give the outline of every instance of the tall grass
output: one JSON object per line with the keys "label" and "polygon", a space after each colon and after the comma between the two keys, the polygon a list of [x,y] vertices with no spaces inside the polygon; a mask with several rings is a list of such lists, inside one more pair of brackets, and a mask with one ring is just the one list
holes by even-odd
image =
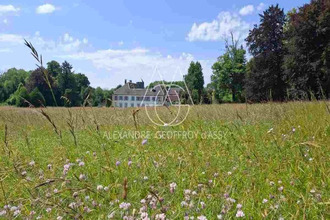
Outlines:
{"label": "tall grass", "polygon": [[[330,158],[330,114],[327,107],[328,102],[292,102],[283,104],[277,103],[247,105],[243,104],[199,106],[193,106],[188,117],[181,125],[174,127],[159,127],[152,124],[143,109],[137,112],[132,109],[86,108],[44,108],[43,113],[36,109],[0,107],[0,215],[4,218],[23,218],[34,219],[39,216],[45,219],[104,219],[108,218],[121,219],[128,217],[139,219],[147,213],[150,219],[180,219],[193,217],[200,219],[204,217],[208,219],[235,219],[236,215],[246,219],[330,219]],[[130,136],[129,132],[149,132],[149,137],[136,135]],[[169,111],[164,108],[161,113],[165,118]],[[181,135],[188,131],[192,133],[192,137]],[[113,134],[122,134],[121,138]]]}

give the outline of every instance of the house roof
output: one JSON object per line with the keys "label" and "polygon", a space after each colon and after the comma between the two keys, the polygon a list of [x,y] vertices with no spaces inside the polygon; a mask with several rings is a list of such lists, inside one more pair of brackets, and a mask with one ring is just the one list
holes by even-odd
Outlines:
{"label": "house roof", "polygon": [[162,95],[164,94],[162,90],[156,89],[157,90],[149,89],[144,89],[136,88],[136,84],[134,83],[128,82],[126,84],[114,91],[114,95],[125,95],[142,96],[153,96]]}

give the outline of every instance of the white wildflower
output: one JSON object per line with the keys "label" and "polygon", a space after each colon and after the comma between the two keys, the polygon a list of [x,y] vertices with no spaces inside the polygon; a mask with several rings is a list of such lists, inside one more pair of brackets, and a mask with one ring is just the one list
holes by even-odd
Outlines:
{"label": "white wildflower", "polygon": [[244,217],[245,215],[243,211],[242,210],[238,210],[236,214],[236,217],[240,218],[238,217]]}
{"label": "white wildflower", "polygon": [[166,219],[166,215],[163,213],[159,214],[158,213],[155,217],[155,220],[165,220]]}
{"label": "white wildflower", "polygon": [[122,202],[119,206],[120,209],[127,210],[130,208],[131,204],[129,203]]}

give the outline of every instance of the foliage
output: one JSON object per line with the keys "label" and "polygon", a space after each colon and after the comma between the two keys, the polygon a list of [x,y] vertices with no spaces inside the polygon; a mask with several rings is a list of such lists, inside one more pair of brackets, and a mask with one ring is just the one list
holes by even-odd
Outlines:
{"label": "foliage", "polygon": [[247,76],[245,88],[248,100],[259,101],[274,100],[279,101],[284,100],[285,96],[286,86],[283,79],[283,70],[282,68],[284,52],[283,46],[284,32],[284,26],[286,17],[283,9],[280,9],[278,5],[274,6],[272,4],[260,17],[260,26],[256,25],[250,32],[246,40],[250,52],[253,56]]}
{"label": "foliage", "polygon": [[29,106],[28,101],[29,103],[29,95],[27,90],[21,82],[15,92],[16,93],[11,94],[11,95],[7,101],[8,104],[17,106],[18,107],[27,107]]}
{"label": "foliage", "polygon": [[175,81],[171,82],[167,81],[157,81],[150,83],[148,87],[148,88],[152,88],[156,86],[157,85],[161,84],[162,86],[162,84],[169,85],[171,84],[176,85],[182,88],[182,89],[186,89],[186,85],[185,85],[184,81]]}
{"label": "foliage", "polygon": [[30,73],[22,69],[10,68],[12,69],[8,69],[7,71],[0,75],[0,103],[3,102],[5,102],[10,96],[12,94],[17,90],[19,85],[22,83],[24,84],[24,83],[29,74]]}
{"label": "foliage", "polygon": [[62,70],[60,64],[56,61],[53,60],[47,63],[47,70],[50,75],[55,78],[60,74],[61,74]]}
{"label": "foliage", "polygon": [[29,100],[31,104],[35,107],[45,106],[46,102],[44,97],[42,93],[39,91],[38,87],[34,87],[36,88],[29,94]]}
{"label": "foliage", "polygon": [[246,66],[245,51],[242,46],[239,49],[238,44],[238,40],[234,40],[233,35],[232,36],[232,41],[230,45],[227,40],[226,46],[227,52],[218,58],[217,62],[213,64],[212,68],[213,70],[213,74],[211,78],[212,83],[215,90],[215,96],[220,102],[226,101],[226,97],[228,97],[231,93],[231,102],[244,102],[243,90],[244,84],[244,79],[246,71]]}
{"label": "foliage", "polygon": [[187,86],[191,93],[191,94],[196,92],[193,91],[196,90],[197,91],[197,95],[191,95],[194,97],[193,100],[194,103],[199,104],[201,100],[201,97],[203,89],[204,83],[204,79],[203,75],[202,68],[201,64],[197,61],[196,63],[192,61],[189,66],[187,75],[184,76],[184,79],[187,85]]}
{"label": "foliage", "polygon": [[288,92],[291,99],[302,99],[311,98],[311,94],[319,99],[330,97],[330,34],[330,2],[326,0],[317,0],[305,5],[297,10],[291,11],[288,15],[289,20],[286,28],[285,45],[287,52],[284,65],[285,69],[285,79],[289,85]]}
{"label": "foliage", "polygon": [[[45,101],[45,105],[51,106],[55,106],[55,103],[52,96],[52,93],[47,82],[45,78],[45,73],[42,68],[38,68],[32,72],[27,80],[25,85],[28,92],[30,93],[35,90],[36,87],[43,96]],[[53,90],[56,95],[57,101],[59,98],[59,92],[56,84],[54,78],[50,75],[48,75],[48,80]]]}

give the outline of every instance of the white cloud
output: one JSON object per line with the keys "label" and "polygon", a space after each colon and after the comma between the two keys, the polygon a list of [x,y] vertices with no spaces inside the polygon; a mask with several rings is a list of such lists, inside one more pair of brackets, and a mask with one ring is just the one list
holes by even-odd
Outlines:
{"label": "white cloud", "polygon": [[257,10],[260,11],[264,10],[265,6],[265,4],[264,3],[260,3],[257,7]]}
{"label": "white cloud", "polygon": [[243,16],[249,15],[253,13],[254,11],[254,6],[252,5],[247,5],[240,9],[239,14]]}
{"label": "white cloud", "polygon": [[241,38],[246,36],[250,27],[250,26],[247,22],[243,21],[241,17],[234,13],[226,12],[221,12],[216,19],[211,22],[206,22],[199,24],[194,23],[186,39],[189,41],[220,41],[229,36],[231,32],[233,33],[235,38]]}
{"label": "white cloud", "polygon": [[119,44],[117,45],[121,46],[125,43],[122,41],[121,41],[117,43]]}
{"label": "white cloud", "polygon": [[[149,83],[156,67],[162,74],[165,80],[182,80],[182,75],[178,74],[174,74],[179,70],[186,75],[186,73],[190,63],[194,58],[192,54],[187,53],[183,53],[179,56],[174,57],[170,55],[164,56],[162,54],[143,48],[135,48],[126,50],[116,49],[99,50],[94,52],[83,52],[67,55],[60,56],[61,58],[71,60],[79,61],[85,63],[91,63],[99,74],[91,74],[91,81],[100,85],[104,85],[104,87],[113,87],[119,84],[122,84],[123,79],[130,79],[134,81],[137,80],[144,79],[146,83]],[[204,60],[200,60],[201,63],[204,69],[205,81],[208,82],[211,74],[211,66],[214,61]],[[102,75],[107,78],[102,80]],[[161,80],[159,78],[152,80]]]}
{"label": "white cloud", "polygon": [[16,44],[25,42],[24,41],[24,39],[21,35],[11,34],[0,34],[0,42],[8,43],[12,43]]}
{"label": "white cloud", "polygon": [[73,37],[71,36],[67,33],[65,33],[63,38],[64,40],[64,42],[72,42],[73,41]]}
{"label": "white cloud", "polygon": [[8,24],[8,20],[6,19],[4,19],[3,22],[4,24]]}
{"label": "white cloud", "polygon": [[12,5],[0,5],[0,15],[3,14],[9,13],[12,12],[16,12],[20,11],[20,8],[15,7]]}
{"label": "white cloud", "polygon": [[43,4],[45,5],[41,5],[37,7],[36,12],[36,13],[40,14],[44,14],[53,13],[56,9],[56,7],[54,5],[50,4]]}
{"label": "white cloud", "polygon": [[7,43],[9,43],[17,45],[23,45],[24,43],[24,39],[33,43],[33,45],[37,48],[38,46],[40,50],[44,51],[58,53],[67,52],[78,52],[83,49],[86,45],[88,41],[89,40],[85,38],[81,39],[75,38],[71,36],[67,33],[65,34],[56,41],[52,40],[46,40],[40,36],[40,32],[38,31],[33,35],[32,36],[26,35],[26,36],[14,34],[0,34],[0,42]]}

